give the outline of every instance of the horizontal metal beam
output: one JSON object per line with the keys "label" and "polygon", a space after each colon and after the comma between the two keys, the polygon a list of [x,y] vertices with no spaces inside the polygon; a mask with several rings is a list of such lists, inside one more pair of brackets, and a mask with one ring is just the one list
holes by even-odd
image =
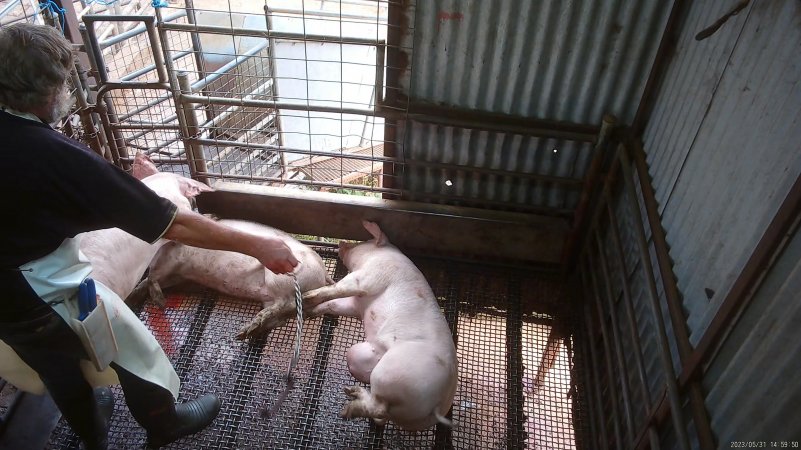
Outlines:
{"label": "horizontal metal beam", "polygon": [[224,218],[236,218],[264,223],[291,233],[346,239],[363,240],[371,238],[361,225],[362,218],[378,222],[391,241],[402,250],[412,255],[446,257],[458,259],[479,259],[487,263],[510,263],[553,268],[559,261],[568,226],[568,220],[536,215],[495,211],[339,194],[294,190],[236,183],[218,182],[214,184],[215,191],[202,194],[197,198],[200,211]]}

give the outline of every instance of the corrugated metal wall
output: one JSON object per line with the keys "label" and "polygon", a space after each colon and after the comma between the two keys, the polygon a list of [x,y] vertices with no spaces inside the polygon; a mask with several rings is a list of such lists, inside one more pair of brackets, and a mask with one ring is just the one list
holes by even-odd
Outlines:
{"label": "corrugated metal wall", "polygon": [[667,2],[624,0],[598,2],[579,0],[568,1],[498,0],[489,3],[478,0],[428,0],[417,2],[410,76],[401,80],[402,88],[413,100],[514,115],[598,125],[605,113],[615,114],[623,123],[632,123],[670,8]]}
{"label": "corrugated metal wall", "polygon": [[767,0],[753,3],[708,39],[698,42],[692,37],[732,7],[732,1],[694,2],[645,135],[645,145],[678,279],[685,301],[693,342],[700,337],[792,184],[801,172],[801,52],[800,2]]}
{"label": "corrugated metal wall", "polygon": [[[643,139],[656,193],[693,342],[698,343],[790,189],[801,173],[801,5],[798,1],[753,0],[746,9],[729,19],[713,36],[698,42],[694,36],[729,11],[736,1],[692,2]],[[801,318],[798,308],[799,290],[799,239],[796,235],[705,374],[703,384],[712,427],[721,449],[734,440],[778,441],[799,438],[801,418],[790,406],[801,394],[797,386],[799,330],[793,319]],[[664,436],[664,448],[675,448],[675,440]]]}
{"label": "corrugated metal wall", "polygon": [[[613,114],[623,123],[630,123],[636,113],[670,9],[670,3],[629,0],[544,2],[532,0],[503,0],[490,2],[474,0],[405,1],[404,16],[410,25],[402,27],[401,48],[408,58],[399,81],[401,94],[411,102],[599,127],[604,114]],[[448,176],[436,170],[407,167],[402,177],[406,198],[424,201],[455,203],[468,206],[568,215],[574,210],[579,197],[581,184],[545,182],[527,175],[541,175],[576,180],[587,172],[593,147],[591,143],[529,138],[512,134],[477,132],[443,126],[411,123],[400,133],[403,158],[446,164],[467,163],[466,169]],[[512,176],[487,176],[487,170],[508,170]]]}
{"label": "corrugated metal wall", "polygon": [[801,371],[801,300],[801,233],[796,233],[746,310],[705,375],[705,387],[708,393],[707,403],[712,416],[712,424],[722,446],[734,441],[756,441],[777,442],[794,440],[797,444],[801,436],[801,411],[798,407],[801,391],[798,385],[798,375]]}

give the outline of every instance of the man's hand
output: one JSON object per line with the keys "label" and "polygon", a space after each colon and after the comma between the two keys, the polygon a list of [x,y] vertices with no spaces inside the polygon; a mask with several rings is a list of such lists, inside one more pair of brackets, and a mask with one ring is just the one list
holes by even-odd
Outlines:
{"label": "man's hand", "polygon": [[294,256],[289,248],[282,240],[273,238],[260,239],[260,244],[254,251],[254,255],[266,268],[275,273],[280,274],[292,272],[298,264],[298,260]]}

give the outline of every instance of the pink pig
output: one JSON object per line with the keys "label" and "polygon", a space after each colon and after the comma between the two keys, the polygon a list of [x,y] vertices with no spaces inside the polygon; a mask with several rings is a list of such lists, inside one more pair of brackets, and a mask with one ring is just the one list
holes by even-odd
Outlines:
{"label": "pink pig", "polygon": [[[294,281],[290,275],[278,275],[266,269],[257,259],[243,254],[225,251],[204,249],[188,246],[175,242],[170,242],[161,249],[151,263],[148,277],[150,298],[158,304],[164,304],[162,289],[186,281],[194,282],[230,296],[260,301],[264,309],[240,329],[237,337],[242,339],[259,334],[283,324],[296,314]],[[277,237],[286,243],[300,263],[294,271],[301,293],[333,282],[328,276],[322,258],[313,250],[282,231],[257,223],[235,220],[219,220],[224,224],[256,235]]]}
{"label": "pink pig", "polygon": [[[159,248],[169,241],[162,239],[151,245],[117,228],[110,228],[81,234],[80,249],[93,265],[92,278],[104,284],[124,300],[131,294]],[[140,180],[157,194],[170,200],[180,208],[191,209],[190,199],[205,191],[214,190],[208,186],[195,180],[170,173],[160,173],[150,159],[142,153],[137,153],[133,166],[134,176],[141,176]]]}
{"label": "pink pig", "polygon": [[340,257],[351,272],[334,285],[319,288],[306,293],[303,298],[311,304],[320,304],[312,309],[313,315],[328,314],[361,318],[367,340],[351,347],[346,354],[350,372],[359,381],[370,384],[370,391],[356,385],[345,389],[350,399],[340,415],[345,418],[368,417],[380,425],[389,420],[406,430],[423,430],[437,423],[452,424],[445,416],[451,407],[457,386],[457,362],[455,346],[448,325],[424,276],[409,259],[393,246],[375,223],[364,221],[363,225],[375,239],[360,243],[340,243]]}

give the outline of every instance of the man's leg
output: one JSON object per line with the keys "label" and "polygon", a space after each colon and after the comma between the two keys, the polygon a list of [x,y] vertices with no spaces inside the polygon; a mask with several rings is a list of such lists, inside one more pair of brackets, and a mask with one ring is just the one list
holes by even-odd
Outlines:
{"label": "man's leg", "polygon": [[143,428],[147,431],[149,444],[156,447],[168,444],[178,439],[195,433],[205,428],[212,422],[219,412],[221,406],[218,397],[208,394],[196,399],[177,405],[170,391],[160,386],[142,379],[113,362],[111,367],[116,371],[126,398],[126,402],[132,415]]}
{"label": "man's leg", "polygon": [[[0,323],[0,337],[39,375],[62,414],[72,428],[90,450],[106,448],[109,420],[113,407],[113,397],[108,389],[98,391],[97,399],[92,388],[86,381],[80,368],[80,360],[87,356],[78,337],[62,318],[52,310],[43,313],[40,309],[36,318],[20,317],[13,323]],[[98,407],[98,399],[103,403],[102,411]]]}

